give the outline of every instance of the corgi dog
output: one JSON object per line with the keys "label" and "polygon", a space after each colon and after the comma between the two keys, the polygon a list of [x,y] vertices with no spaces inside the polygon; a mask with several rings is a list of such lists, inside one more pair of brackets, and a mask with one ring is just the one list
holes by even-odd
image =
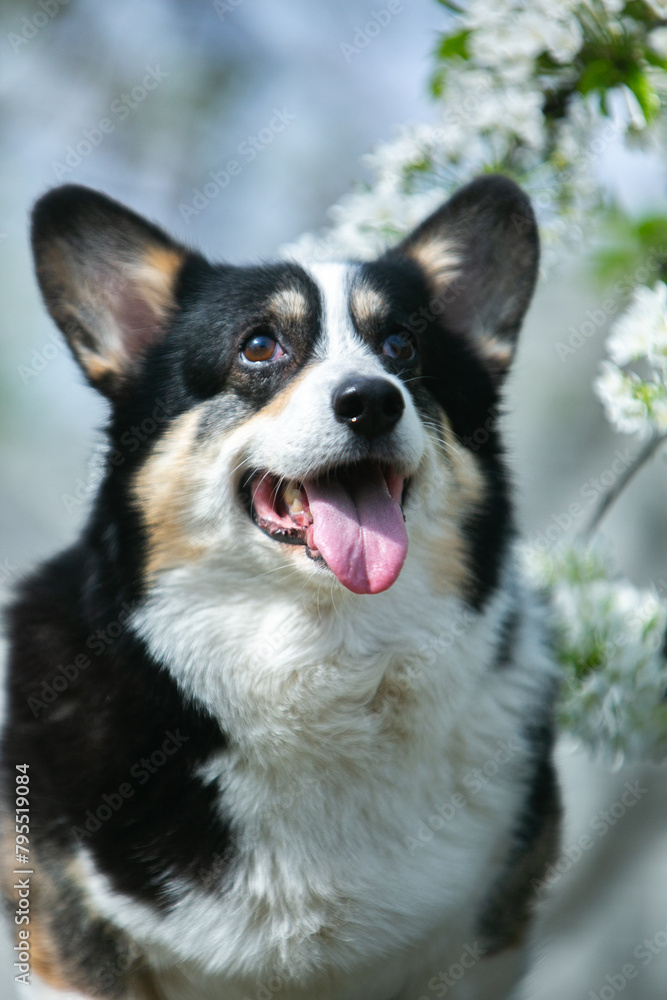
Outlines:
{"label": "corgi dog", "polygon": [[522,577],[510,484],[498,427],[503,385],[536,280],[539,240],[529,200],[509,178],[486,175],[463,188],[398,244],[372,262],[275,262],[256,267],[211,263],[129,209],[93,190],[69,184],[46,193],[34,208],[32,235],[37,275],[45,303],[90,384],[109,400],[104,471],[80,539],[23,581],[8,612],[10,651],[2,742],[4,886],[21,969],[60,995],[141,1000],[488,1000],[508,996],[525,967],[534,916],[535,882],[557,855],[560,806],[552,759],[556,671],[545,609]]}

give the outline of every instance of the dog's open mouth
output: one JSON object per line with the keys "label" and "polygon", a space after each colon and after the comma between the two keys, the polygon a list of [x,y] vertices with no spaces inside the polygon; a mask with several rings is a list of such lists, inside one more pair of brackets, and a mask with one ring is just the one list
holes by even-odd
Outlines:
{"label": "dog's open mouth", "polygon": [[372,594],[386,590],[396,581],[406,557],[408,542],[402,507],[402,503],[406,482],[393,468],[373,462],[342,467],[302,481],[285,480],[267,471],[256,473],[247,484],[247,494],[253,519],[266,534],[279,541],[305,546],[310,558],[321,558],[344,586],[355,593]]}

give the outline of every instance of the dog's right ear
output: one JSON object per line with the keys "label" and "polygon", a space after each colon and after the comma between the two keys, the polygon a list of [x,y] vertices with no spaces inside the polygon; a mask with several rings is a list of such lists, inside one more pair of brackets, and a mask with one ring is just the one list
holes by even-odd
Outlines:
{"label": "dog's right ear", "polygon": [[38,280],[48,310],[62,331],[90,383],[110,398],[117,398],[131,382],[147,349],[159,339],[176,307],[176,292],[179,275],[189,254],[157,227],[108,197],[82,186],[66,185],[48,193],[38,201],[33,211],[32,240]]}
{"label": "dog's right ear", "polygon": [[418,264],[430,286],[432,304],[450,330],[464,335],[476,348],[496,377],[502,379],[508,370],[514,355],[519,331],[533,293],[538,272],[539,242],[536,220],[529,199],[516,183],[504,176],[482,175],[459,190],[388,254],[405,254]]}

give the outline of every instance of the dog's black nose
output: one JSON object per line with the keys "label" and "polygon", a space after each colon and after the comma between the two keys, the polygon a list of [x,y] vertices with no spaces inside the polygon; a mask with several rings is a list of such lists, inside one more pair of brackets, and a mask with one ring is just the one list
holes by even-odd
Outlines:
{"label": "dog's black nose", "polygon": [[337,420],[348,425],[354,432],[371,439],[391,430],[401,417],[405,405],[402,394],[394,384],[383,378],[365,377],[353,377],[346,380],[337,387],[332,396],[332,406]]}

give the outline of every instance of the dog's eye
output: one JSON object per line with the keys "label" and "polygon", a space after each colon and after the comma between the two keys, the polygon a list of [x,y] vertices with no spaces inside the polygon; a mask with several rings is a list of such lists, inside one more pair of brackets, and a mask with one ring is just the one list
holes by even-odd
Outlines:
{"label": "dog's eye", "polygon": [[383,345],[383,354],[393,359],[405,361],[415,360],[416,354],[415,346],[410,336],[405,333],[395,333],[387,337]]}
{"label": "dog's eye", "polygon": [[263,333],[259,333],[254,335],[244,343],[242,350],[243,357],[248,361],[253,362],[263,362],[277,359],[284,355],[283,349],[279,342],[269,334]]}

